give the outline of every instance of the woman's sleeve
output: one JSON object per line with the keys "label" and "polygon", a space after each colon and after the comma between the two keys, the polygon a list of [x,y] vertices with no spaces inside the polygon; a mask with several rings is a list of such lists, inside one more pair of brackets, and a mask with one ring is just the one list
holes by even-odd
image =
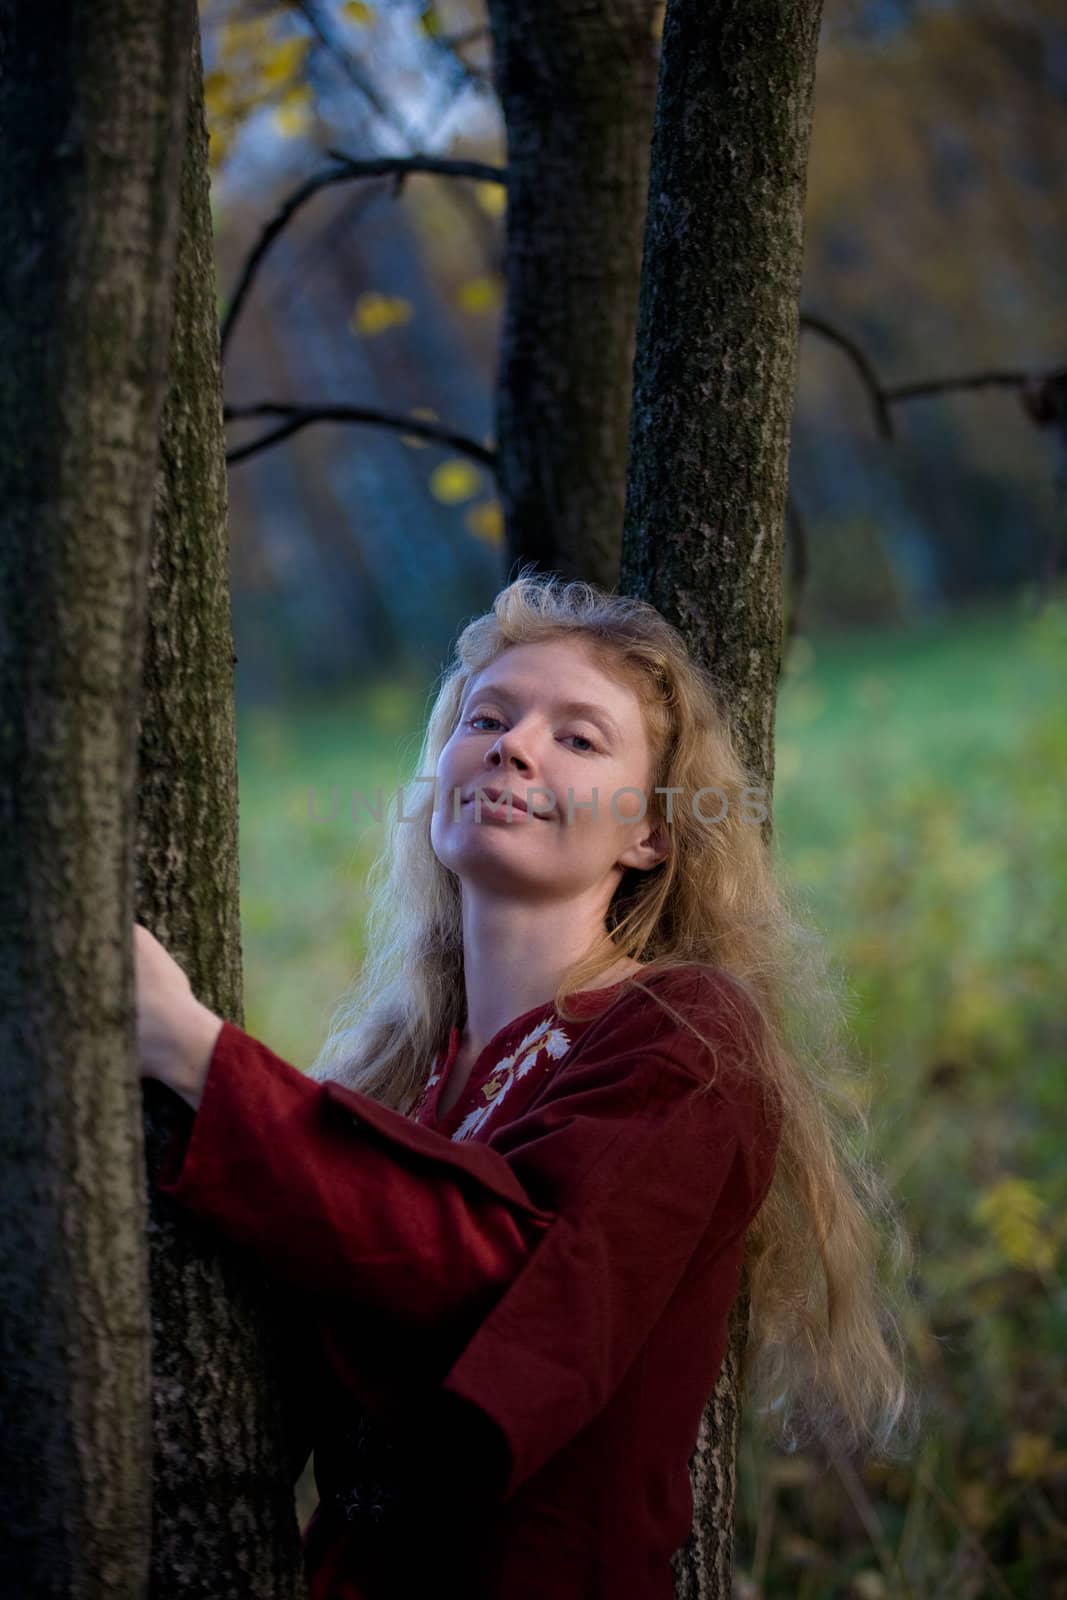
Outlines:
{"label": "woman's sleeve", "polygon": [[156,1179],[157,1189],[258,1257],[277,1280],[322,1302],[387,1311],[397,1324],[433,1328],[460,1313],[486,1308],[518,1269],[551,1221],[551,1214],[531,1201],[504,1159],[483,1147],[463,1147],[340,1084],[315,1082],[228,1020],[216,1040],[197,1112],[170,1143]]}

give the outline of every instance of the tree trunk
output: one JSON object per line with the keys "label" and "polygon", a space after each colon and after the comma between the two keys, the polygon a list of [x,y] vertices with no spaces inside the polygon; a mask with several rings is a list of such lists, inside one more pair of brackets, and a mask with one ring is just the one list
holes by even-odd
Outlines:
{"label": "tree trunk", "polygon": [[743,758],[770,788],[773,776],[773,728],[782,639],[782,555],[789,440],[795,383],[804,200],[821,0],[669,0],[665,21],[653,147],[639,316],[621,588],[650,600],[680,628],[693,652],[715,672],[725,696]]}
{"label": "tree trunk", "polygon": [[135,1048],[132,946],[136,730],[152,500],[170,326],[188,65],[196,15],[192,0],[143,0],[137,8],[77,3],[43,6],[0,0],[1,230],[0,533],[0,1044],[5,1072],[3,1150],[7,1202],[0,1223],[0,1363],[3,1424],[0,1589],[5,1595],[133,1600],[143,1594],[150,1563],[150,1361],[141,1098]]}
{"label": "tree trunk", "polygon": [[[821,0],[669,0],[665,19],[653,142],[635,361],[630,466],[619,588],[652,602],[681,631],[694,655],[713,671],[743,760],[766,791],[765,837],[770,845],[774,718],[782,645],[782,556],[789,442],[795,380],[804,200]],[[747,1328],[748,1287],[745,1281],[731,1320],[729,1348],[690,1465],[694,1499],[693,1534],[675,1558],[675,1593],[686,1600],[727,1600],[731,1593],[736,1454],[740,1409],[738,1378]]]}
{"label": "tree trunk", "polygon": [[506,123],[508,152],[507,295],[497,378],[496,431],[509,563],[533,560],[540,568],[616,586],[623,510],[634,340],[656,68],[655,0],[604,0],[578,7],[532,0],[489,0],[496,83]]}
{"label": "tree trunk", "polygon": [[[239,904],[238,799],[226,483],[216,282],[198,38],[191,77],[168,394],[163,417],[143,674],[137,852],[137,913],[187,972],[197,998],[240,1026],[243,1022]],[[201,1229],[151,1185],[149,1194],[155,1460],[151,1592],[161,1600],[198,1596],[290,1600],[307,1592],[280,1409],[278,1351],[270,1324],[271,1288],[247,1259]],[[194,1114],[158,1083],[145,1084],[147,1166],[153,1176],[171,1134]]]}

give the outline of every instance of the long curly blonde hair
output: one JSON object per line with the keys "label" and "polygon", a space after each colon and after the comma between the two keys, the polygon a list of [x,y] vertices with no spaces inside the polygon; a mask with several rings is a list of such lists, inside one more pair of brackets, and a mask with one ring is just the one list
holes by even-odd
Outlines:
{"label": "long curly blonde hair", "polygon": [[[562,1018],[575,1015],[568,1002],[627,956],[642,965],[628,982],[642,988],[653,973],[696,962],[716,968],[755,1024],[746,1066],[775,1092],[782,1113],[775,1177],[745,1239],[750,1321],[742,1374],[743,1387],[774,1441],[790,1451],[816,1440],[853,1455],[907,1456],[914,1449],[919,1409],[906,1370],[904,1319],[913,1246],[865,1147],[869,1126],[866,1087],[848,1035],[849,992],[819,936],[796,912],[760,827],[753,824],[751,795],[760,780],[741,763],[714,679],[689,653],[679,632],[646,602],[526,569],[497,596],[491,610],[464,626],[437,690],[412,782],[387,817],[385,846],[370,870],[365,961],[334,1015],[326,1040],[308,1072],[318,1081],[332,1077],[407,1115],[451,1029],[466,1022],[459,879],[435,855],[429,836],[438,758],[455,730],[468,682],[511,645],[561,639],[581,642],[595,662],[629,685],[643,706],[652,754],[652,790],[674,791],[667,857],[649,872],[627,869],[608,908],[607,940],[564,973],[553,1001]],[[713,827],[686,800],[701,790],[714,790],[726,800]],[[666,820],[659,794],[648,796],[648,821]]]}

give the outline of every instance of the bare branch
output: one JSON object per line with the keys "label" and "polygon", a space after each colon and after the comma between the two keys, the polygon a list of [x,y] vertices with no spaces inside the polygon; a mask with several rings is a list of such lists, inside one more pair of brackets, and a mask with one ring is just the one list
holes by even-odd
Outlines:
{"label": "bare branch", "polygon": [[800,325],[833,343],[848,356],[870,396],[878,431],[886,438],[894,437],[891,406],[908,401],[948,393],[995,387],[1018,389],[1030,417],[1040,426],[1050,419],[1045,413],[1056,410],[1056,404],[1049,399],[1067,382],[1067,367],[1036,372],[1017,369],[996,369],[890,386],[882,383],[870,358],[856,341],[828,320],[809,311],[800,315]]}
{"label": "bare branch", "polygon": [[435,423],[402,414],[385,412],[379,409],[340,404],[314,405],[268,402],[262,402],[246,406],[225,406],[224,419],[228,422],[257,417],[279,417],[284,419],[279,426],[228,452],[227,463],[235,464],[280,442],[308,426],[320,422],[359,423],[391,429],[441,445],[466,456],[496,472],[497,452],[464,435]]}
{"label": "bare branch", "polygon": [[877,430],[885,438],[893,438],[893,424],[885,392],[882,387],[872,362],[856,341],[825,319],[813,313],[802,312],[800,316],[800,327],[816,333],[842,350],[849,358],[870,396]]}
{"label": "bare branch", "polygon": [[312,0],[292,0],[293,7],[302,15],[308,27],[328,53],[337,63],[347,78],[378,115],[412,143],[410,130],[399,115],[380,93],[360,62],[328,30]]}
{"label": "bare branch", "polygon": [[473,179],[484,182],[506,183],[506,169],[487,163],[422,155],[402,157],[376,157],[358,161],[341,152],[329,151],[334,166],[311,175],[286,197],[273,217],[268,221],[243,265],[222,325],[220,337],[223,353],[257,272],[274,241],[296,213],[318,192],[339,183],[377,177],[394,177],[396,194],[406,177],[418,173]]}
{"label": "bare branch", "polygon": [[1021,371],[1002,370],[975,373],[921,381],[885,388],[882,392],[887,402],[893,403],[948,393],[991,387],[1020,388],[1043,375]]}
{"label": "bare branch", "polygon": [[[848,356],[870,396],[878,430],[885,438],[893,438],[892,406],[913,400],[989,388],[1015,389],[1025,413],[1036,427],[1058,430],[1061,451],[1067,451],[1067,366],[1032,373],[1019,369],[993,369],[890,386],[883,385],[872,362],[856,341],[825,319],[811,313],[801,313],[800,324],[836,345]],[[1051,531],[1037,574],[1037,611],[1047,602],[1055,584],[1061,556],[1062,531],[1058,521]],[[798,588],[806,573],[806,552],[804,530],[793,499],[786,501],[786,531],[794,562],[793,579]],[[787,647],[796,628],[796,603],[794,599],[785,641]]]}
{"label": "bare branch", "polygon": [[406,179],[411,175],[422,173],[506,184],[507,178],[506,168],[475,160],[434,156],[418,153],[404,157],[376,157],[357,159],[340,150],[331,148],[326,152],[331,159],[341,164],[349,176],[354,178],[394,176],[394,193],[399,193]]}

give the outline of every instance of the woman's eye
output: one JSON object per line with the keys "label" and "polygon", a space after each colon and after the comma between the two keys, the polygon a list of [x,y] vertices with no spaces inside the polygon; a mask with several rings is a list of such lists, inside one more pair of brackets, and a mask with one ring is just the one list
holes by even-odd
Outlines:
{"label": "woman's eye", "polygon": [[[500,719],[490,714],[480,714],[465,720],[465,725],[473,729],[476,723],[483,721],[489,721],[499,723]],[[598,748],[589,738],[580,734],[572,734],[565,737],[582,741],[583,745],[588,746],[588,751],[583,750],[579,753],[587,753],[596,752]]]}

